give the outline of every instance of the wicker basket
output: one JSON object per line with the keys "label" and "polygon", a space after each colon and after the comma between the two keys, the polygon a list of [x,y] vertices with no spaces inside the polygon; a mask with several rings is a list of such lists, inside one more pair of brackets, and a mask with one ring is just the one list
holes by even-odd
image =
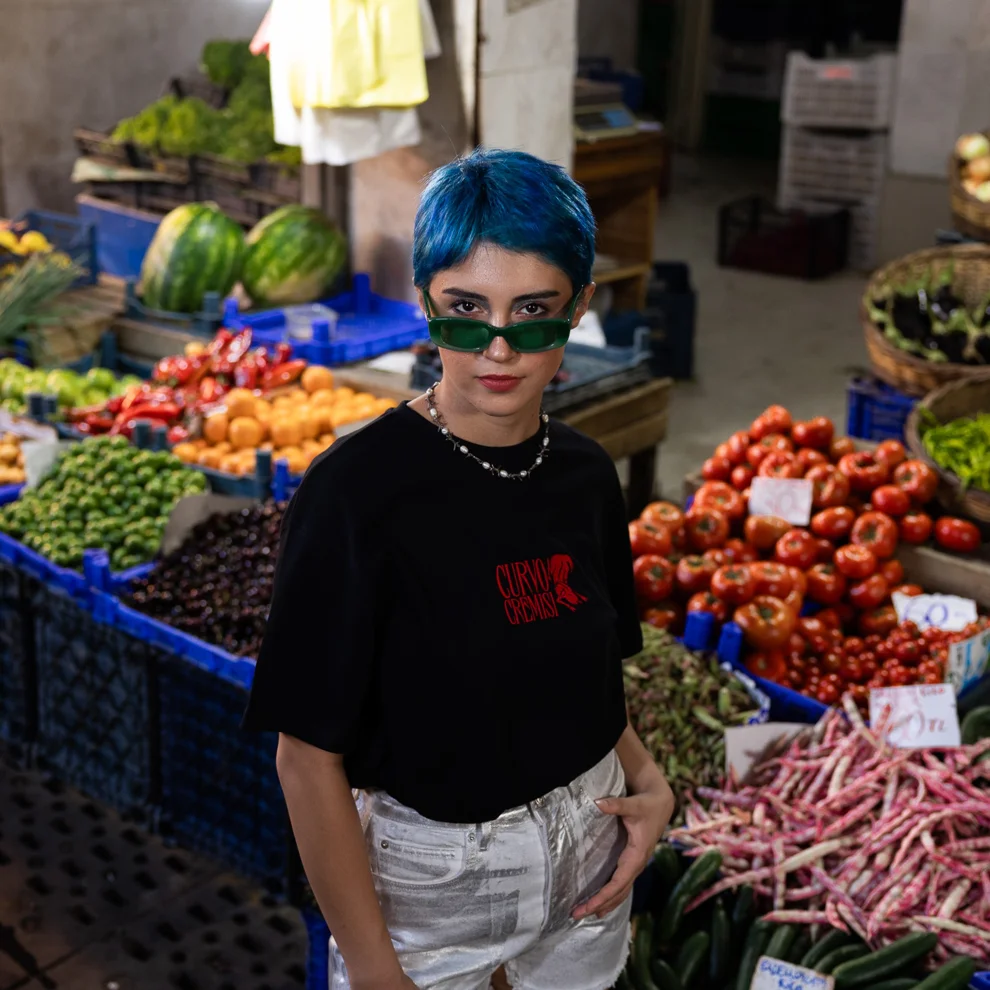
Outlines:
{"label": "wicker basket", "polygon": [[985,371],[983,377],[972,377],[951,382],[926,396],[910,413],[905,430],[905,440],[913,456],[925,462],[938,472],[941,481],[937,495],[938,502],[948,511],[970,517],[986,527],[990,527],[990,492],[972,488],[963,491],[959,478],[952,472],[942,468],[932,460],[923,444],[919,428],[923,409],[928,410],[941,422],[973,416],[978,413],[990,411],[990,375]]}
{"label": "wicker basket", "polygon": [[987,366],[932,362],[906,353],[887,340],[870,319],[865,302],[888,283],[899,284],[926,274],[932,266],[943,267],[950,261],[954,264],[953,288],[969,307],[975,307],[990,291],[990,245],[967,244],[963,245],[947,245],[915,252],[893,262],[876,272],[868,283],[860,313],[868,352],[875,375],[888,384],[906,394],[921,397],[949,382],[962,378],[986,376],[990,370]]}
{"label": "wicker basket", "polygon": [[979,240],[990,241],[990,203],[983,203],[964,189],[958,158],[954,154],[949,157],[948,173],[949,177],[950,205],[954,228],[962,234]]}

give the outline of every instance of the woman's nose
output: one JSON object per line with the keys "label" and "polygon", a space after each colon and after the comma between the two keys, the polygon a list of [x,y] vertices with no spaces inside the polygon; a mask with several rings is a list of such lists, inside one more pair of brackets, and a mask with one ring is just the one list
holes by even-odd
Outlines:
{"label": "woman's nose", "polygon": [[492,361],[502,363],[512,359],[515,353],[503,336],[497,336],[492,341],[484,353],[485,357]]}

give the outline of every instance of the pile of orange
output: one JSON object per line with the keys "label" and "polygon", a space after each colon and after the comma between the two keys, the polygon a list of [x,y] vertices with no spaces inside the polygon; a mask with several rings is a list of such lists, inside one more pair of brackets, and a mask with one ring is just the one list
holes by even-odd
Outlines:
{"label": "pile of orange", "polygon": [[285,459],[292,474],[302,474],[317,455],[332,444],[340,427],[374,418],[396,404],[393,400],[383,399],[345,387],[334,388],[332,371],[320,366],[309,366],[302,375],[300,386],[268,398],[261,397],[246,389],[234,389],[224,397],[224,404],[204,418],[201,438],[176,445],[172,452],[183,461],[240,476],[253,474],[257,450],[271,450],[274,463]]}

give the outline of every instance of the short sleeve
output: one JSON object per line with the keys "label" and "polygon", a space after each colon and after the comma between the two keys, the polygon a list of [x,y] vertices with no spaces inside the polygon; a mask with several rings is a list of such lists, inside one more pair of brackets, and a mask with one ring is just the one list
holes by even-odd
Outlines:
{"label": "short sleeve", "polygon": [[347,755],[354,751],[370,698],[374,672],[375,553],[362,537],[368,530],[357,510],[349,509],[344,499],[334,495],[333,473],[325,460],[310,470],[290,502],[283,520],[270,612],[243,725],[246,729],[279,731],[324,750]]}
{"label": "short sleeve", "polygon": [[613,464],[609,461],[609,473],[606,492],[606,510],[604,532],[604,555],[608,588],[612,604],[618,614],[617,627],[623,658],[633,657],[643,649],[643,640],[635,591],[632,567],[632,557],[625,501]]}

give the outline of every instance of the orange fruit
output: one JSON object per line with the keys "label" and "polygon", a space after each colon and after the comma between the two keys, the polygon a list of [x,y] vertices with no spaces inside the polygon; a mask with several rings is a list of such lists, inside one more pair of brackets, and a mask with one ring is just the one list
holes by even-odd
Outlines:
{"label": "orange fruit", "polygon": [[309,404],[311,408],[327,408],[333,406],[337,400],[336,393],[331,389],[318,389],[310,395]]}
{"label": "orange fruit", "polygon": [[314,439],[321,431],[316,416],[306,411],[302,411],[298,418],[302,439]]}
{"label": "orange fruit", "polygon": [[297,446],[293,445],[285,447],[273,454],[273,462],[276,463],[281,460],[287,461],[290,473],[295,474],[301,474],[305,469],[308,463],[302,450]]}
{"label": "orange fruit", "polygon": [[218,466],[218,470],[231,474],[241,474],[241,457],[237,454],[227,454],[220,459]]}
{"label": "orange fruit", "polygon": [[320,408],[313,411],[311,414],[313,421],[317,424],[318,435],[332,433],[333,431],[333,414],[331,410],[326,408]]}
{"label": "orange fruit", "polygon": [[214,448],[208,448],[200,452],[197,462],[200,466],[216,469],[218,466],[223,455]]}
{"label": "orange fruit", "polygon": [[328,368],[317,365],[309,365],[303,372],[301,379],[302,386],[308,394],[321,389],[331,389],[333,386],[333,374]]}
{"label": "orange fruit", "polygon": [[272,415],[272,406],[268,401],[262,398],[256,398],[254,401],[254,407],[253,416],[260,421],[266,421],[270,419]]}
{"label": "orange fruit", "polygon": [[215,445],[213,449],[222,456],[229,453],[234,449],[230,442],[225,440]]}
{"label": "orange fruit", "polygon": [[355,394],[355,390],[345,385],[334,390],[335,395],[338,402],[352,398]]}
{"label": "orange fruit", "polygon": [[270,427],[272,441],[278,447],[298,446],[302,438],[302,430],[298,418],[292,417],[279,417],[272,420]]}
{"label": "orange fruit", "polygon": [[332,432],[327,432],[322,434],[318,437],[318,441],[324,449],[332,444],[336,438]]}
{"label": "orange fruit", "polygon": [[242,417],[255,416],[255,411],[257,400],[251,391],[243,388],[234,388],[225,397],[225,403],[228,418],[232,421],[236,418]]}
{"label": "orange fruit", "polygon": [[181,461],[188,464],[195,463],[198,455],[198,448],[194,443],[185,442],[174,445],[172,452]]}
{"label": "orange fruit", "polygon": [[228,431],[231,443],[235,449],[255,448],[264,439],[264,430],[262,426],[256,419],[246,416],[241,416],[232,420]]}
{"label": "orange fruit", "polygon": [[317,440],[311,439],[303,439],[301,446],[301,450],[305,453],[318,453],[323,449]]}
{"label": "orange fruit", "polygon": [[212,444],[218,444],[226,439],[229,420],[227,415],[221,411],[210,415],[205,418],[203,425],[203,435],[206,440]]}
{"label": "orange fruit", "polygon": [[382,398],[377,400],[376,407],[377,413],[380,414],[398,406],[398,401],[390,398]]}

